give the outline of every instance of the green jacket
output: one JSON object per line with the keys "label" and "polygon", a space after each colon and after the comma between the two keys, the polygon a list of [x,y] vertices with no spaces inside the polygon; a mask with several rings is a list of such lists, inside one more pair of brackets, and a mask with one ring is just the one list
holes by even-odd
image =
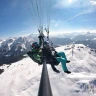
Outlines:
{"label": "green jacket", "polygon": [[33,57],[36,61],[37,59],[37,62],[41,62],[42,52],[42,50],[40,49],[32,49]]}

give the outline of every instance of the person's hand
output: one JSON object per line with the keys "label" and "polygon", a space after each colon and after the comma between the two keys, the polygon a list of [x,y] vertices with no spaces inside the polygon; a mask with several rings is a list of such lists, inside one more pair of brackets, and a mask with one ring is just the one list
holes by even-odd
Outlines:
{"label": "person's hand", "polygon": [[42,66],[42,62],[38,62],[39,67],[41,64]]}
{"label": "person's hand", "polygon": [[54,56],[55,55],[55,51],[52,51],[52,55]]}

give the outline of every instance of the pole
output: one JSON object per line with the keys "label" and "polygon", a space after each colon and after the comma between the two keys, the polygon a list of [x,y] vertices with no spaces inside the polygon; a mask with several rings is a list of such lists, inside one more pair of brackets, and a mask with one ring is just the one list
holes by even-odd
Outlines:
{"label": "pole", "polygon": [[38,96],[53,96],[52,93],[50,83],[47,69],[46,62],[44,60],[42,72],[41,79],[40,83],[39,88]]}
{"label": "pole", "polygon": [[39,38],[40,41],[42,41],[40,44],[44,45],[42,46],[43,48],[42,47],[43,56],[42,61],[43,59],[43,66],[41,78],[39,88],[38,96],[53,96],[52,93],[51,89],[50,82],[48,74],[46,62],[46,57],[45,59],[46,55],[45,57],[44,44],[44,35],[40,35]]}

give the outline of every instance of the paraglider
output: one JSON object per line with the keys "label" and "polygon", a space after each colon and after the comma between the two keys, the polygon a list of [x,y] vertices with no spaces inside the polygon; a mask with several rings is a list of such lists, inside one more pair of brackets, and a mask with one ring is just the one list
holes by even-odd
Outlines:
{"label": "paraglider", "polygon": [[[30,6],[31,4],[30,8],[32,17],[34,22],[37,26],[37,29],[39,33],[38,39],[39,37],[39,48],[37,48],[37,50],[40,49],[41,52],[39,53],[42,54],[42,58],[41,56],[40,58],[38,54],[32,54],[34,53],[32,49],[31,53],[30,51],[27,53],[29,57],[34,57],[35,55],[34,61],[38,56],[38,61],[35,62],[38,62],[39,60],[39,64],[43,64],[42,73],[40,82],[38,96],[53,96],[52,93],[51,89],[50,82],[47,69],[46,62],[47,64],[46,59],[46,57],[44,53],[44,37],[45,37],[43,33],[43,32],[46,28],[46,31],[48,36],[47,36],[49,39],[49,34],[50,20],[50,15],[51,11],[50,13],[52,6],[51,8],[52,0],[27,0],[29,3]],[[53,65],[52,67],[54,67],[53,69],[53,71],[55,67]],[[41,58],[41,62],[40,60]]]}
{"label": "paraglider", "polygon": [[[49,37],[50,21],[51,12],[52,6],[52,0],[28,0],[28,4],[30,5],[29,7],[31,11],[32,17],[34,21],[37,26],[37,27],[39,34],[38,39],[39,37],[39,44],[36,43],[36,42],[32,44],[37,46],[34,49],[33,46],[31,51],[27,53],[29,56],[31,58],[40,65],[43,64],[44,58],[46,59],[46,63],[52,64],[51,65],[52,69],[56,72],[59,73],[60,71],[56,69],[54,65],[58,65],[61,62],[63,70],[65,71],[63,72],[70,73],[72,72],[68,71],[67,67],[66,66],[66,61],[68,64],[65,53],[63,52],[60,53],[56,52],[52,45],[53,45],[51,41],[51,46],[49,46],[49,43],[45,44],[44,38],[45,38],[44,34],[43,33],[45,30],[47,33],[47,42],[49,42],[50,42]],[[54,51],[56,55],[57,56],[52,55],[52,53],[53,49]]]}
{"label": "paraglider", "polygon": [[[37,65],[42,65],[43,64],[43,60],[42,57],[43,59],[42,55],[43,57],[42,50],[41,48],[40,48],[38,43],[36,42],[35,41],[32,45],[32,51],[30,51],[27,53],[30,58],[35,62],[39,64]],[[47,47],[47,49],[45,48],[43,49],[44,53],[45,57],[46,55],[46,63],[49,63],[51,66],[53,70],[54,71],[58,73],[59,73],[59,69],[58,71],[55,67],[55,65],[57,65],[60,63],[54,58],[55,57],[51,55],[51,51],[50,50],[49,51]],[[45,46],[45,44],[43,45]],[[46,53],[46,51],[47,51],[47,52]]]}

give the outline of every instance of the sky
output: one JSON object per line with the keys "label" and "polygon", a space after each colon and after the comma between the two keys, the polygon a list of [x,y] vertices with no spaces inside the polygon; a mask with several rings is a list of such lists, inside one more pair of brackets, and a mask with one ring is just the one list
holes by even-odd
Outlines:
{"label": "sky", "polygon": [[[46,17],[50,16],[50,17],[49,21],[46,21],[44,24],[47,23],[49,24],[49,22],[50,21],[50,33],[54,33],[62,32],[60,33],[71,32],[85,32],[89,31],[92,32],[96,32],[96,23],[95,25],[96,19],[96,0],[53,0],[52,4],[51,1],[52,0],[45,0],[45,3],[44,0],[37,0],[38,9],[37,11],[37,7],[35,5],[34,0],[0,0],[0,38],[6,38],[14,36],[21,36],[29,34],[36,33],[38,32],[38,26],[37,26],[40,22],[40,19],[42,22],[44,18],[44,21]],[[43,13],[46,12],[44,16],[42,16],[42,13]],[[51,8],[50,9],[50,4],[53,7]],[[41,19],[39,18],[40,16],[41,14]],[[39,12],[39,15],[38,15],[38,11]],[[42,6],[44,7],[39,7]],[[39,23],[37,23],[38,21]]]}

